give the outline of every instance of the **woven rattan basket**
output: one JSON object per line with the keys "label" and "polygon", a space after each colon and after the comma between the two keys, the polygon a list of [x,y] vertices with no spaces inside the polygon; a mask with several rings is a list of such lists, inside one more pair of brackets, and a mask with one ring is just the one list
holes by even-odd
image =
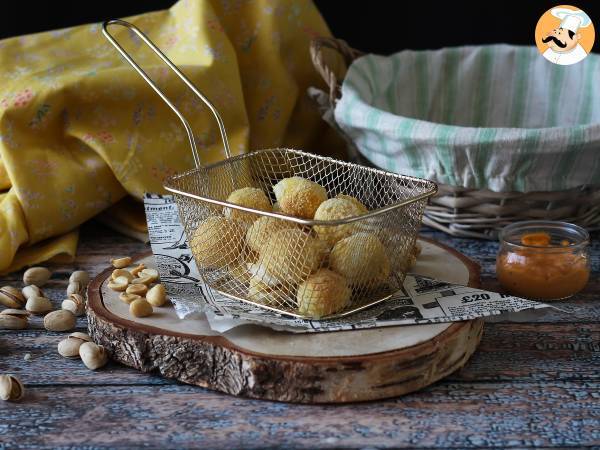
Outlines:
{"label": "woven rattan basket", "polygon": [[[568,190],[539,192],[499,192],[438,183],[439,187],[438,194],[431,199],[424,216],[424,224],[456,236],[495,239],[499,230],[506,225],[517,221],[537,219],[558,220],[573,222],[591,230],[600,229],[600,186],[582,186]],[[333,126],[346,139],[348,146],[349,158],[366,165],[371,164],[358,150],[350,138],[337,127],[332,113],[341,94],[341,84],[346,73],[346,66],[363,54],[349,47],[343,40],[331,38],[320,38],[313,41],[311,47],[311,55],[314,66],[324,79],[329,89],[328,95],[319,94],[316,90],[312,90],[312,97],[319,103],[325,120]]]}

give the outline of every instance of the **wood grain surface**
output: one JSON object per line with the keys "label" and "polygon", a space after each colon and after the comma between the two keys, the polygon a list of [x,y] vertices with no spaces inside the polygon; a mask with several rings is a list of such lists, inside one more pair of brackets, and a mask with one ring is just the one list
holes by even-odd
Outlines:
{"label": "wood grain surface", "polygon": [[[26,385],[27,394],[21,403],[0,402],[0,449],[73,448],[382,448],[599,448],[600,438],[600,235],[594,235],[592,249],[593,278],[583,294],[557,304],[571,312],[541,310],[540,314],[502,317],[486,324],[481,344],[466,366],[446,379],[418,392],[393,400],[348,405],[306,406],[238,398],[175,382],[150,374],[144,374],[114,363],[96,372],[85,369],[80,361],[61,358],[56,352],[56,344],[65,334],[43,331],[40,319],[35,318],[30,329],[23,331],[0,331],[0,373],[16,373]],[[146,246],[96,225],[87,225],[82,231],[77,261],[74,265],[53,265],[54,275],[45,291],[58,307],[66,289],[66,279],[75,266],[97,274],[111,256],[135,254],[145,250]],[[440,240],[473,258],[481,264],[483,288],[498,289],[493,275],[497,247],[495,243],[448,237],[440,233],[425,231],[424,235]],[[0,285],[20,283],[20,273],[2,278]],[[82,330],[88,325],[81,318],[77,324]]]}

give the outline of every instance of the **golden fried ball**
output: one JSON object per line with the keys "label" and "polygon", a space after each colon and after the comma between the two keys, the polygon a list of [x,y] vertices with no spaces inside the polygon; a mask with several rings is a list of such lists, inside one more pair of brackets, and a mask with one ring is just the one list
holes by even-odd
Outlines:
{"label": "golden fried ball", "polygon": [[[236,190],[231,193],[225,201],[238,205],[264,211],[272,211],[272,207],[268,198],[261,188],[245,187]],[[231,219],[251,223],[259,217],[255,214],[224,207],[224,215]]]}
{"label": "golden fried ball", "polygon": [[282,229],[297,228],[296,224],[288,221],[266,216],[265,216],[258,219],[251,225],[246,234],[246,241],[249,247],[256,252],[260,253],[260,249],[264,246],[267,240],[277,231],[284,230]]}
{"label": "golden fried ball", "polygon": [[248,295],[248,299],[255,302],[270,306],[286,307],[285,303],[286,293],[284,289],[278,286],[271,286],[263,281],[262,277],[252,276],[249,281]]}
{"label": "golden fried ball", "polygon": [[357,209],[361,211],[361,214],[364,214],[368,212],[368,208],[360,201],[356,198],[352,196],[344,194],[337,194],[335,198],[347,200],[351,202],[355,205]]}
{"label": "golden fried ball", "polygon": [[327,191],[319,184],[304,178],[295,176],[296,177],[286,178],[278,182],[273,188],[279,207],[283,213],[302,218],[309,219],[313,218],[316,210],[323,201],[327,200]]}
{"label": "golden fried ball", "polygon": [[417,257],[421,254],[422,250],[422,246],[419,242],[415,242],[415,243],[410,252],[405,259],[400,265],[401,271],[408,272],[414,268],[417,262]]}
{"label": "golden fried ball", "polygon": [[[363,213],[359,207],[351,201],[343,198],[333,198],[325,201],[319,206],[314,216],[314,220],[335,220],[362,215]],[[353,234],[356,230],[356,222],[352,223],[333,226],[315,226],[314,229],[320,239],[326,241],[329,245],[333,245],[338,241]]]}
{"label": "golden fried ball", "polygon": [[417,260],[417,256],[416,256],[412,253],[410,253],[400,266],[403,272],[408,272],[414,268],[416,264]]}
{"label": "golden fried ball", "polygon": [[325,251],[321,242],[298,229],[285,229],[276,232],[268,239],[260,250],[258,265],[271,276],[280,281],[290,284],[295,284],[305,279],[318,268],[325,255]]}
{"label": "golden fried ball", "polygon": [[385,248],[377,236],[371,233],[361,232],[341,240],[335,244],[329,257],[329,265],[332,270],[346,277],[351,285],[371,287],[384,281],[389,277],[390,271],[390,262],[386,252]]}
{"label": "golden fried ball", "polygon": [[248,283],[251,277],[251,274],[248,269],[245,263],[241,263],[235,264],[228,268],[228,272],[230,276],[240,283],[244,284]]}
{"label": "golden fried ball", "polygon": [[201,222],[194,232],[191,239],[191,249],[197,264],[202,268],[217,268],[226,266],[235,262],[240,255],[243,243],[243,229],[235,222],[222,216],[211,216]]}
{"label": "golden fried ball", "polygon": [[309,276],[307,280],[300,284],[297,294],[298,309],[300,313],[316,318],[326,316],[342,310],[349,303],[352,291],[344,277],[328,269],[321,269]]}

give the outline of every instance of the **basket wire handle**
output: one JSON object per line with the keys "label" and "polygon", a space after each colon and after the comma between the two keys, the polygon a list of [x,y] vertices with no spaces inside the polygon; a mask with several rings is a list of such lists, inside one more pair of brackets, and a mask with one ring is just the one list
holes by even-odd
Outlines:
{"label": "basket wire handle", "polygon": [[176,114],[185,127],[191,147],[196,168],[200,168],[201,164],[197,149],[196,143],[192,129],[189,123],[183,115],[148,75],[133,59],[123,48],[109,32],[108,27],[112,25],[118,25],[127,28],[135,33],[187,86],[191,89],[193,93],[205,103],[216,119],[220,132],[227,158],[231,158],[231,153],[223,120],[215,107],[206,96],[203,95],[194,85],[168,58],[147,36],[134,25],[128,22],[118,19],[103,22],[102,30],[104,35],[126,60]]}

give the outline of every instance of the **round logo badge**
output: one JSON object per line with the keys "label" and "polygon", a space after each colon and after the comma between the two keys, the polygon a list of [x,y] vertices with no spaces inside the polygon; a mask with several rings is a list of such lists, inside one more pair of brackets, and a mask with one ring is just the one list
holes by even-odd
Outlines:
{"label": "round logo badge", "polygon": [[535,30],[535,39],[537,48],[548,61],[560,65],[571,65],[581,61],[591,52],[595,38],[595,29],[590,17],[582,10],[577,7],[569,5],[560,5],[548,10],[540,17]]}

